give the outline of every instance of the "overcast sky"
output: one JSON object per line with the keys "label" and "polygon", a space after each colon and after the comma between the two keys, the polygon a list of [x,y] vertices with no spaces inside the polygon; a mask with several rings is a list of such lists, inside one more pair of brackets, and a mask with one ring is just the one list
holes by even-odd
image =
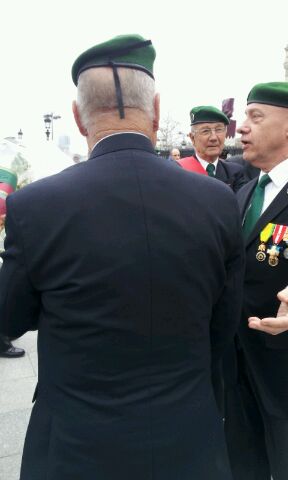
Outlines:
{"label": "overcast sky", "polygon": [[1,18],[0,41],[1,76],[0,103],[0,137],[17,135],[19,128],[23,129],[25,139],[29,143],[33,137],[44,137],[43,115],[52,111],[62,118],[54,122],[56,135],[67,133],[72,136],[73,144],[79,150],[87,148],[73,126],[71,103],[76,93],[70,74],[73,61],[83,50],[119,34],[137,33],[152,40],[156,50],[155,74],[157,87],[161,97],[161,113],[163,118],[169,114],[175,120],[180,122],[180,130],[189,132],[189,111],[193,106],[207,104],[221,108],[222,98],[235,97],[234,118],[240,122],[243,117],[247,95],[254,83],[285,80],[284,68],[285,47],[288,43],[288,0],[243,0],[239,2],[231,0],[178,0],[162,1],[110,0],[100,2],[88,0],[75,1],[71,0],[10,0],[4,4],[3,0],[0,9]]}

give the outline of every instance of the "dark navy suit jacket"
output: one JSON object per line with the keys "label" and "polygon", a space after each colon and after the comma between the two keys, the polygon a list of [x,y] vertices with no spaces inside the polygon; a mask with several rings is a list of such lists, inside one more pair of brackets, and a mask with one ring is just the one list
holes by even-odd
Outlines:
{"label": "dark navy suit jacket", "polygon": [[[288,418],[288,373],[286,368],[288,361],[288,332],[274,336],[248,328],[248,316],[269,317],[276,317],[279,304],[276,294],[287,285],[288,273],[288,261],[283,254],[287,245],[285,241],[281,241],[279,245],[281,247],[278,259],[279,263],[275,266],[270,266],[268,262],[268,252],[265,261],[259,262],[256,257],[260,243],[260,233],[268,223],[278,224],[288,226],[288,182],[282,189],[274,200],[260,217],[246,241],[246,270],[244,288],[244,303],[239,336],[246,353],[246,357],[260,396],[267,412],[277,417]],[[238,195],[239,204],[242,217],[244,217],[258,179],[254,179],[242,188]],[[267,248],[274,243],[271,237],[267,243]]]}
{"label": "dark navy suit jacket", "polygon": [[219,159],[217,165],[215,177],[230,186],[234,192],[237,192],[241,187],[247,183],[247,181],[243,175],[243,167],[239,165],[232,163],[227,163],[227,161]]}
{"label": "dark navy suit jacket", "polygon": [[[236,192],[244,185],[249,181],[243,177],[243,166],[239,165],[235,163],[227,163],[225,160],[219,159],[217,165],[215,174],[215,178],[225,183],[232,188],[233,191]],[[185,169],[202,174],[208,175],[207,173],[199,161],[196,155],[190,157],[184,157],[177,162]]]}
{"label": "dark navy suit jacket", "polygon": [[88,161],[71,167],[57,175],[38,181],[10,196],[7,203],[7,232],[3,267],[0,274],[0,332],[16,338],[30,329],[38,328],[39,387],[27,434],[22,463],[21,480],[115,480],[121,478],[129,480],[231,480],[224,441],[222,420],[218,414],[211,382],[211,374],[234,335],[238,325],[243,261],[240,220],[236,200],[230,189],[213,179],[187,172],[155,154],[151,143],[146,137],[134,134],[120,134],[103,139],[94,149]]}

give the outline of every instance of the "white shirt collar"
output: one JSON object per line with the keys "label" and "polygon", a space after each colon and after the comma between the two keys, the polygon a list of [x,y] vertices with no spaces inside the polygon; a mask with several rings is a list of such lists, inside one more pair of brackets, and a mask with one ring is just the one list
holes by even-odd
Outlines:
{"label": "white shirt collar", "polygon": [[[197,158],[204,169],[205,171],[206,169],[208,164],[212,162],[209,162],[207,162],[207,161],[203,159],[196,153],[196,158]],[[215,171],[216,171],[219,158],[218,158],[213,162],[212,161],[213,165],[215,166]]]}
{"label": "white shirt collar", "polygon": [[128,133],[131,134],[140,135],[145,137],[149,139],[149,137],[148,137],[142,133],[133,131],[121,131],[116,133],[110,134],[102,138],[94,144],[93,148],[90,150],[93,151],[96,146],[101,142],[106,139],[113,136],[120,135]]}
{"label": "white shirt collar", "polygon": [[[277,165],[269,172],[268,171],[269,176],[276,187],[281,188],[288,182],[288,157],[287,159],[281,162]],[[261,171],[259,176],[259,180],[266,173],[262,171]]]}

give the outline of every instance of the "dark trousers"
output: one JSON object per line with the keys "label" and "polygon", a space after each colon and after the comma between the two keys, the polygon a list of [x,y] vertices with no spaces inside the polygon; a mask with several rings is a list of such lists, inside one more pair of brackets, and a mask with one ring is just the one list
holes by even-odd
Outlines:
{"label": "dark trousers", "polygon": [[242,352],[238,352],[240,356],[240,366],[237,384],[226,389],[225,396],[225,433],[229,457],[234,480],[271,480],[271,474],[274,480],[288,480],[288,419],[275,417],[266,412],[256,393],[253,380],[247,369]]}
{"label": "dark trousers", "polygon": [[0,352],[4,352],[5,351],[11,346],[11,342],[8,339],[8,338],[1,335],[0,336]]}

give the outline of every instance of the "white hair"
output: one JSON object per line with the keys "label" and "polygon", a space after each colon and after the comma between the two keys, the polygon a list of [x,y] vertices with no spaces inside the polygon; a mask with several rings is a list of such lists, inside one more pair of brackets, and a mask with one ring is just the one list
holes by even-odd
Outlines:
{"label": "white hair", "polygon": [[[103,112],[111,110],[118,109],[112,68],[93,68],[85,71],[79,76],[77,102],[78,108],[83,126],[87,128],[93,120],[93,118],[97,112]],[[154,114],[154,106],[155,84],[154,80],[143,71],[133,69],[119,67],[118,71],[121,87],[124,108],[133,108],[138,109],[146,113],[152,121]]]}

